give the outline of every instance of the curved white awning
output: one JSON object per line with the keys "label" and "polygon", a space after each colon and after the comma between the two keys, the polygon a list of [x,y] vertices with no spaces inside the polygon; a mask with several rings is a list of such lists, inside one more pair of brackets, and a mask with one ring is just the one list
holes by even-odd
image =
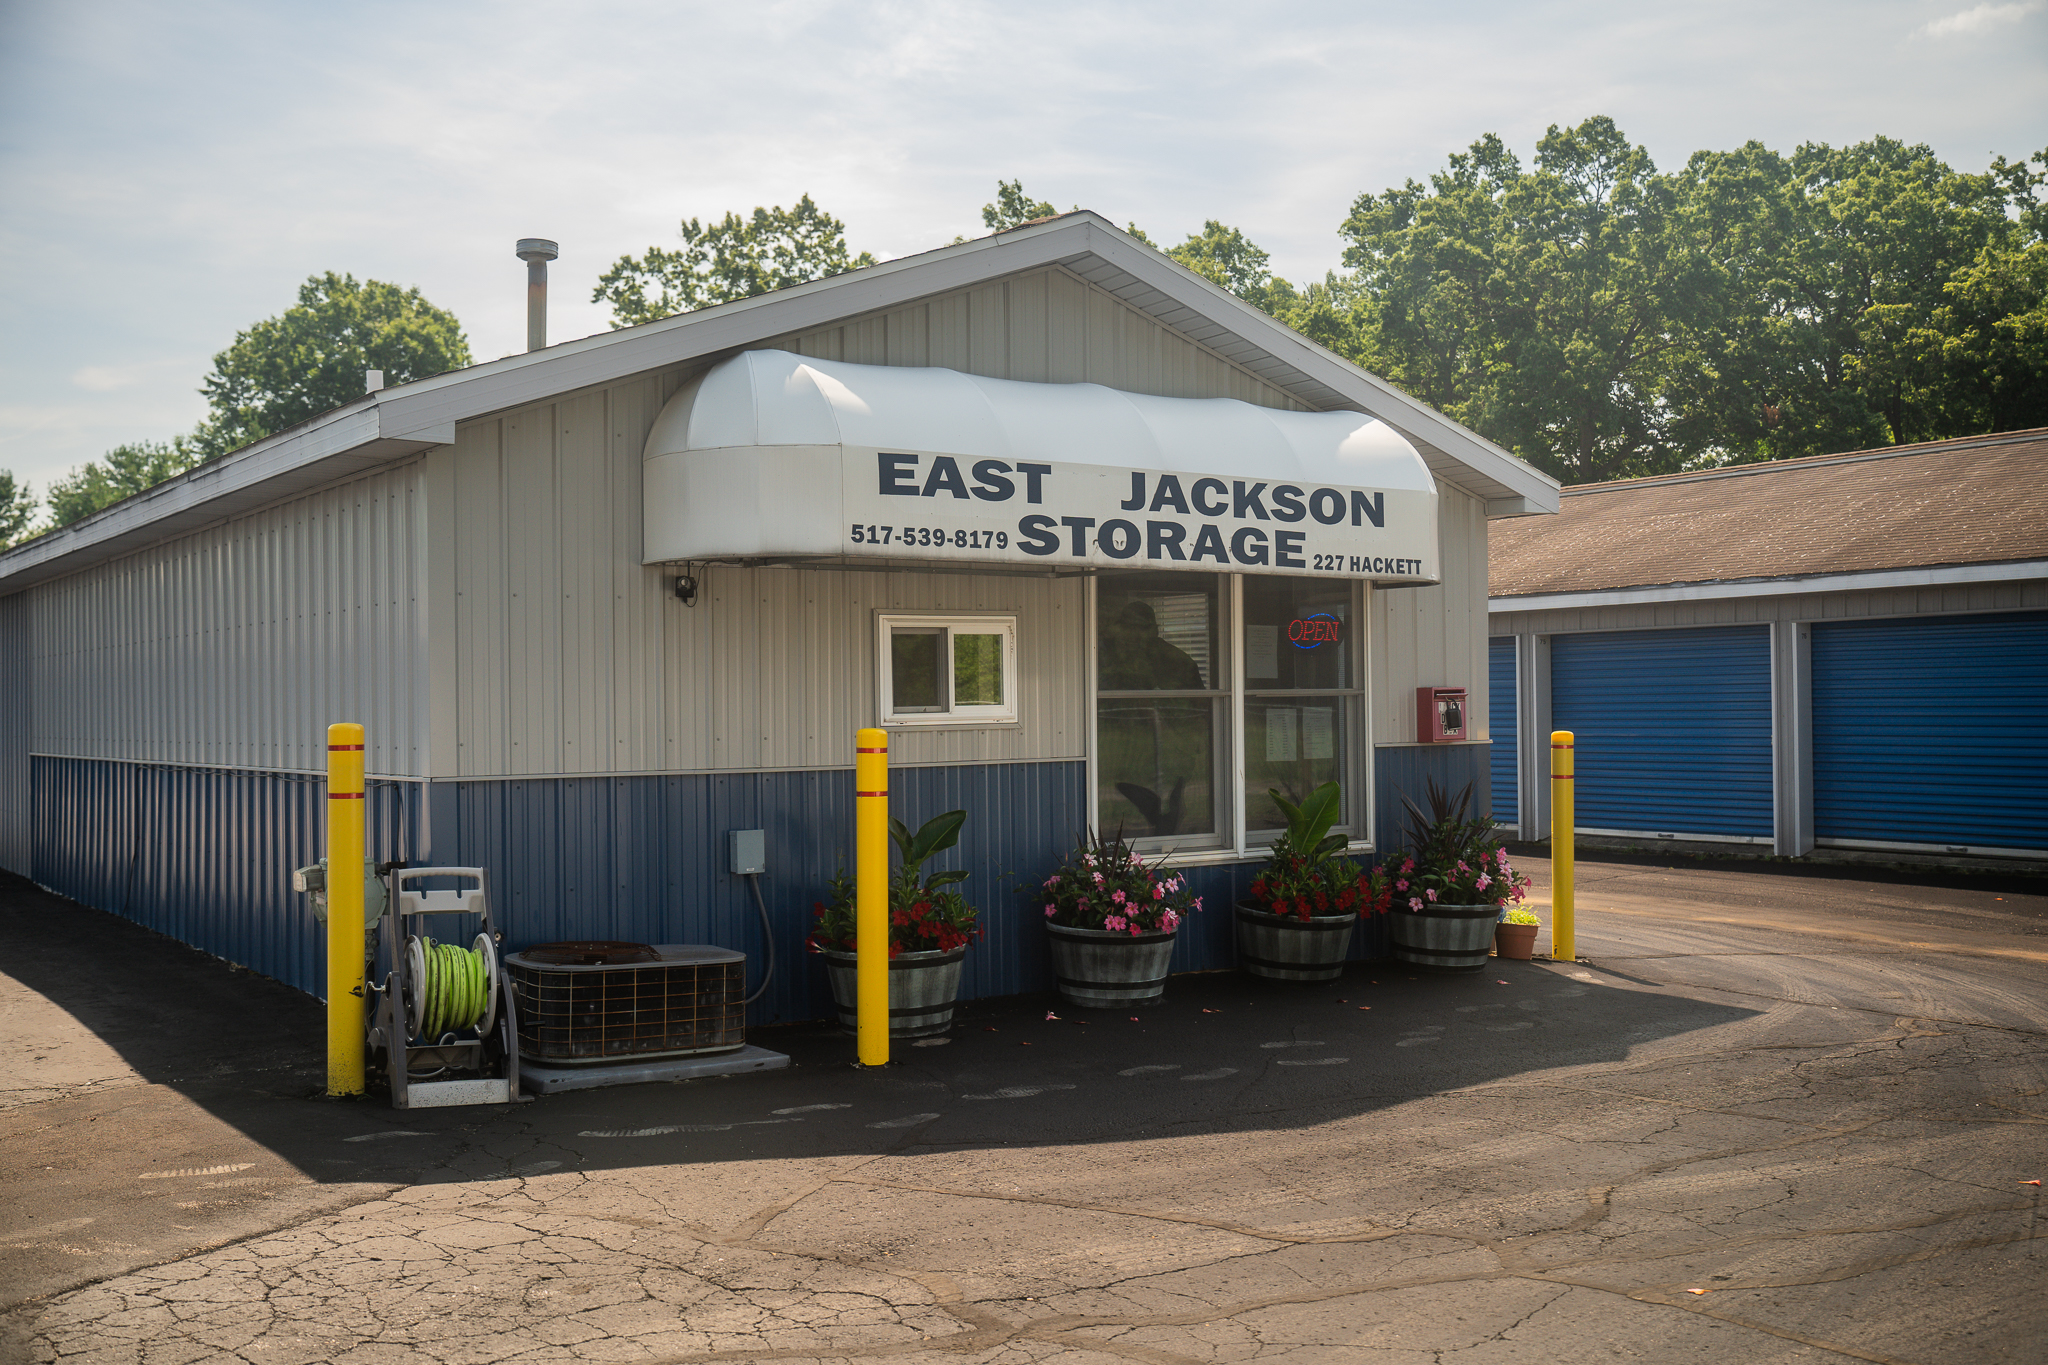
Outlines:
{"label": "curved white awning", "polygon": [[1407,439],[1374,418],[1353,412],[1299,413],[1223,399],[1169,399],[1086,384],[1046,384],[990,379],[950,370],[845,364],[774,351],[747,351],[714,367],[674,396],[656,420],[645,448],[645,562],[739,558],[837,558],[920,559],[1044,569],[1091,567],[1207,568],[1266,573],[1331,573],[1391,584],[1436,582],[1439,577],[1434,479]]}

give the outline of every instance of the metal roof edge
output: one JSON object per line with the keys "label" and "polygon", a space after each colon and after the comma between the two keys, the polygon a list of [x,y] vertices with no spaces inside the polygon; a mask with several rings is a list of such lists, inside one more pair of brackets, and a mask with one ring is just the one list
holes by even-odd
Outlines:
{"label": "metal roof edge", "polygon": [[1469,471],[1481,497],[1528,511],[1556,512],[1560,485],[1509,453],[1253,307],[1087,209],[766,294],[563,343],[379,391],[196,468],[84,520],[0,554],[0,593],[19,589],[246,508],[246,497],[201,517],[197,509],[263,485],[303,487],[453,440],[453,424],[565,393],[757,345],[764,341],[1024,271],[1096,257],[1183,307],[1245,338],[1311,385],[1321,385],[1421,445],[1421,454],[1441,477],[1432,453]]}
{"label": "metal roof edge", "polygon": [[1710,469],[1564,487],[1563,496],[1570,497],[1619,492],[1840,465],[1855,464],[2048,440],[2048,426],[1881,448],[1715,467]]}
{"label": "metal roof edge", "polygon": [[1844,573],[1636,586],[1612,589],[1489,597],[1489,614],[1742,598],[1798,595],[1807,593],[1876,590],[1901,587],[1944,586],[2048,579],[2048,560],[2035,559],[1999,562],[1907,567]]}

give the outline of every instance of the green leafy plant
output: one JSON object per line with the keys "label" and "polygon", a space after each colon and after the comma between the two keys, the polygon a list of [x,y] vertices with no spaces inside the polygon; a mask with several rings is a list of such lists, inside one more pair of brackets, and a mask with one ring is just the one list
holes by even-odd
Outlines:
{"label": "green leafy plant", "polygon": [[[902,821],[891,818],[891,836],[900,860],[890,879],[888,892],[889,956],[893,958],[902,952],[949,951],[966,945],[979,936],[978,913],[955,888],[971,875],[963,870],[947,870],[923,876],[923,867],[933,856],[956,845],[966,818],[965,810],[953,810],[931,818],[913,833]],[[828,881],[830,895],[827,901],[814,902],[814,928],[805,945],[813,952],[832,951],[857,951],[857,887],[843,866]]]}
{"label": "green leafy plant", "polygon": [[1249,900],[1262,912],[1302,919],[1335,915],[1380,913],[1389,908],[1392,899],[1391,878],[1366,870],[1342,852],[1349,846],[1349,835],[1330,833],[1341,812],[1341,790],[1335,781],[1316,788],[1298,806],[1275,789],[1268,793],[1287,819],[1287,830],[1272,844],[1266,865],[1251,885]]}
{"label": "green leafy plant", "polygon": [[1085,835],[1059,868],[1038,887],[1024,889],[1043,898],[1044,916],[1058,926],[1138,935],[1174,931],[1189,913],[1201,910],[1202,898],[1191,894],[1184,875],[1167,869],[1163,860],[1149,865],[1119,834],[1107,841],[1096,835]]}
{"label": "green leafy plant", "polygon": [[1394,901],[1418,913],[1431,904],[1463,906],[1487,905],[1499,907],[1521,902],[1530,883],[1525,875],[1515,871],[1489,817],[1470,815],[1472,789],[1470,783],[1452,797],[1432,779],[1425,789],[1430,808],[1427,814],[1404,795],[1403,803],[1409,814],[1410,848],[1391,852],[1381,865],[1381,872],[1391,874]]}
{"label": "green leafy plant", "polygon": [[1540,918],[1532,911],[1517,908],[1507,911],[1501,921],[1502,923],[1518,925],[1540,925]]}

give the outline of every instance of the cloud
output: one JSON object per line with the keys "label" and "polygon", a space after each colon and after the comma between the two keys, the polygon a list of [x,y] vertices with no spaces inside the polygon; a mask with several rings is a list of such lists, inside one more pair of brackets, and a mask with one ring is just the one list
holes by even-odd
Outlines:
{"label": "cloud", "polygon": [[2028,3],[1981,4],[1924,25],[1915,34],[1936,38],[1984,32],[1998,25],[2015,22],[2042,8],[2041,0],[2028,0]]}
{"label": "cloud", "polygon": [[136,367],[104,366],[88,366],[77,369],[69,378],[73,386],[93,392],[108,392],[128,386],[137,380]]}

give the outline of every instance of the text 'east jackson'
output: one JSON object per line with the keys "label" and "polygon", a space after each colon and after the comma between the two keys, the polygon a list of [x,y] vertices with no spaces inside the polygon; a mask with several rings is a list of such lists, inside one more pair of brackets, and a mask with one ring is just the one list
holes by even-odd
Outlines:
{"label": "text 'east jackson'", "polygon": [[[1184,484],[1179,475],[1130,472],[1130,494],[1117,505],[1123,510],[1252,521],[1384,527],[1384,493],[1350,490],[1201,477]],[[921,457],[912,453],[878,453],[880,495],[1006,502],[1022,491],[1026,504],[1044,504],[1051,464],[984,459],[972,461],[965,473],[954,456],[933,456],[928,467],[920,471]],[[1151,544],[1151,558],[1183,559],[1184,528],[1174,523],[1148,522],[1142,537],[1135,524],[1117,519],[1101,523],[1096,539],[1103,551],[1119,559],[1135,554],[1141,544]],[[1027,515],[1018,521],[1019,548],[1031,555],[1057,554],[1063,538],[1051,528],[1062,524],[1069,530],[1073,555],[1086,555],[1086,531],[1099,525],[1091,518]],[[1246,563],[1265,563],[1265,534],[1244,527],[1231,538],[1235,557]],[[1223,539],[1216,527],[1203,525],[1190,546],[1196,559],[1213,557],[1224,563]],[[1301,547],[1301,534],[1276,530],[1273,544],[1282,565]]]}

